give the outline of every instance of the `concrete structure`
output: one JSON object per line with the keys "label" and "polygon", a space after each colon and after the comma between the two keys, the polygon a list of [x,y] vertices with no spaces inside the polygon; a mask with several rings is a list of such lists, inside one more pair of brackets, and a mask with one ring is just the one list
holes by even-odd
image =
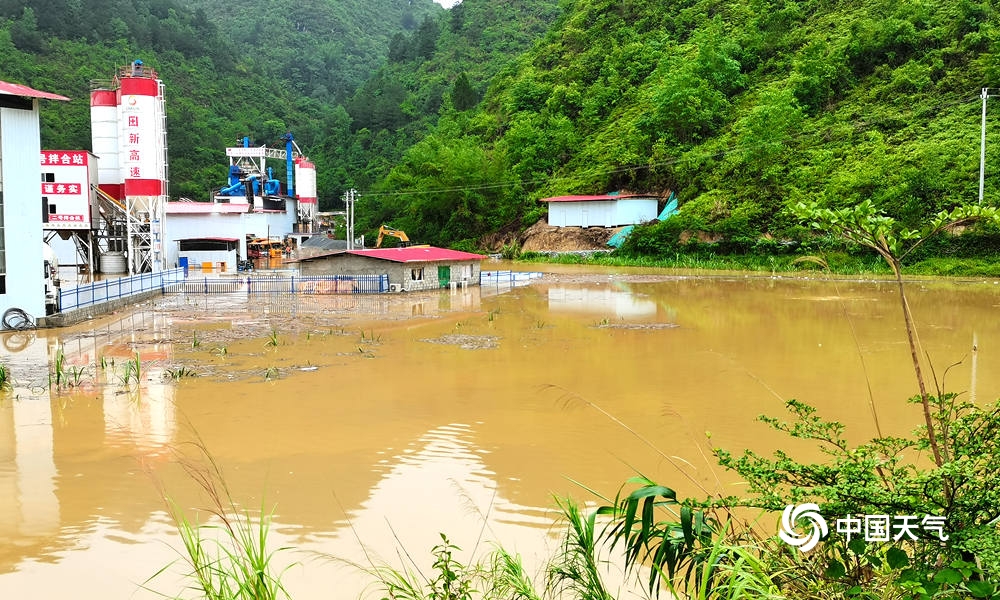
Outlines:
{"label": "concrete structure", "polygon": [[91,129],[93,150],[99,159],[98,179],[100,189],[122,207],[124,214],[125,242],[129,274],[161,270],[163,266],[162,235],[168,180],[164,86],[154,70],[137,60],[119,70],[111,81],[100,85],[91,92]]}
{"label": "concrete structure", "polygon": [[296,157],[294,161],[294,178],[296,182],[295,190],[298,201],[299,219],[307,230],[299,233],[311,233],[317,218],[318,208],[318,201],[315,165],[303,157]]}
{"label": "concrete structure", "polygon": [[39,220],[39,210],[42,200],[40,154],[39,99],[69,100],[64,96],[43,92],[24,86],[0,81],[0,315],[12,308],[20,308],[35,318],[45,316],[45,297],[42,248],[43,236]]}
{"label": "concrete structure", "polygon": [[413,291],[446,288],[453,283],[457,285],[479,285],[482,255],[427,246],[412,246],[404,248],[393,248],[350,250],[301,258],[289,262],[298,264],[301,276],[324,275],[389,275],[390,291]]}
{"label": "concrete structure", "polygon": [[240,240],[236,238],[223,238],[216,237],[212,238],[187,239],[178,241],[179,253],[179,261],[187,258],[187,263],[190,269],[204,268],[208,265],[209,270],[216,270],[233,272],[237,271],[237,249]]}
{"label": "concrete structure", "polygon": [[[264,209],[258,201],[251,212],[249,203],[197,202],[167,202],[165,211],[167,216],[164,231],[164,252],[168,267],[178,266],[181,242],[186,240],[217,239],[237,239],[239,260],[247,260],[246,238],[283,237],[293,231],[297,216],[296,199],[284,198],[285,210]],[[235,263],[231,267],[235,272]]]}
{"label": "concrete structure", "polygon": [[633,225],[656,219],[657,215],[659,198],[655,196],[632,194],[605,194],[603,195],[582,195],[545,198],[540,201],[548,203],[548,225],[560,227],[574,226],[583,227],[616,227],[626,225]]}

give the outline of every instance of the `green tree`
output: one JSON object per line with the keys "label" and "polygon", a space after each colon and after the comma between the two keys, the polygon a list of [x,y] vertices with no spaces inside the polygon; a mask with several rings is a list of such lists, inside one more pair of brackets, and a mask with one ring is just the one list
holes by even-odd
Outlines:
{"label": "green tree", "polygon": [[467,74],[463,71],[456,79],[451,92],[451,96],[452,104],[456,110],[463,111],[468,110],[475,107],[479,100],[478,95],[470,82]]}

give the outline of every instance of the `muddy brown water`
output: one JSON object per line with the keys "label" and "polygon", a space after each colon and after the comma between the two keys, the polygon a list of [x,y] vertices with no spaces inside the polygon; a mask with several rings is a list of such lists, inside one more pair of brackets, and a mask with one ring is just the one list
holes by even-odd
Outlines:
{"label": "muddy brown water", "polygon": [[[179,544],[163,495],[205,521],[208,500],[177,463],[181,455],[196,461],[202,444],[222,469],[232,497],[243,507],[274,510],[273,544],[295,548],[279,554],[293,598],[353,598],[365,590],[365,579],[343,562],[379,557],[398,565],[402,546],[425,571],[441,531],[462,547],[462,558],[500,542],[536,566],[557,547],[561,530],[553,508],[557,494],[597,502],[582,486],[610,495],[629,477],[639,471],[686,494],[741,492],[733,477],[713,467],[711,447],[768,452],[778,447],[815,457],[809,445],[791,444],[754,420],[760,413],[783,416],[783,399],[799,398],[846,425],[853,440],[875,435],[869,386],[883,433],[905,433],[919,424],[919,411],[903,400],[916,393],[895,290],[888,283],[731,276],[679,277],[649,270],[549,267],[554,272],[526,287],[386,296],[242,297],[171,296],[60,332],[0,333],[0,350],[17,386],[0,400],[0,597],[149,598],[183,593],[182,563],[147,583],[149,577],[178,557]],[[945,386],[985,402],[1000,396],[999,285],[995,282],[919,282],[908,287],[922,345],[940,375],[950,364]],[[47,385],[60,351],[68,384],[61,390]],[[126,365],[138,352],[141,384],[123,382]],[[199,376],[170,379],[179,370],[192,370]]]}

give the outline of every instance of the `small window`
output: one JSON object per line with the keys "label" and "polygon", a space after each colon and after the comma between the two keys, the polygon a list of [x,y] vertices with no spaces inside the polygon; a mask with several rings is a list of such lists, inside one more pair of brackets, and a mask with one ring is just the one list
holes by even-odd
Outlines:
{"label": "small window", "polygon": [[42,173],[42,181],[44,182],[51,183],[55,182],[55,174],[53,173],[46,172]]}
{"label": "small window", "polygon": [[411,279],[414,281],[422,281],[424,273],[424,268],[415,268],[411,270]]}

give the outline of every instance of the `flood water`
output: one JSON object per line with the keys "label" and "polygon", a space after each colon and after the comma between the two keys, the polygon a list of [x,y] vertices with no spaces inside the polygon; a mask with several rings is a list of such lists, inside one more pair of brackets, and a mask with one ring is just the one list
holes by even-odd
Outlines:
{"label": "flood water", "polygon": [[[358,563],[377,556],[399,565],[402,546],[424,570],[442,531],[462,548],[461,560],[498,542],[537,566],[559,543],[555,495],[597,502],[583,486],[610,496],[637,471],[690,495],[741,493],[734,477],[713,467],[711,447],[768,452],[778,447],[815,457],[811,446],[791,443],[754,420],[763,413],[782,417],[784,399],[796,398],[817,406],[823,416],[844,422],[856,442],[875,435],[874,411],[884,434],[906,433],[921,423],[919,409],[904,400],[917,393],[895,290],[889,283],[752,278],[739,276],[671,277],[652,271],[550,267],[553,272],[525,287],[386,296],[246,297],[171,296],[65,330],[0,334],[2,358],[17,384],[0,398],[0,597],[146,598],[182,594],[181,564],[147,583],[147,579],[179,556],[180,546],[164,495],[204,521],[210,501],[179,465],[180,456],[206,464],[194,443],[206,449],[221,469],[233,500],[245,508],[274,510],[272,540],[288,570],[283,578],[294,599],[358,597],[365,578],[330,556]],[[1000,397],[1000,284],[917,281],[908,287],[922,345],[940,376],[950,364],[945,386],[985,402]],[[141,385],[123,381],[127,363],[139,355]],[[48,385],[60,351],[68,386]],[[182,369],[199,376],[169,379]]]}

